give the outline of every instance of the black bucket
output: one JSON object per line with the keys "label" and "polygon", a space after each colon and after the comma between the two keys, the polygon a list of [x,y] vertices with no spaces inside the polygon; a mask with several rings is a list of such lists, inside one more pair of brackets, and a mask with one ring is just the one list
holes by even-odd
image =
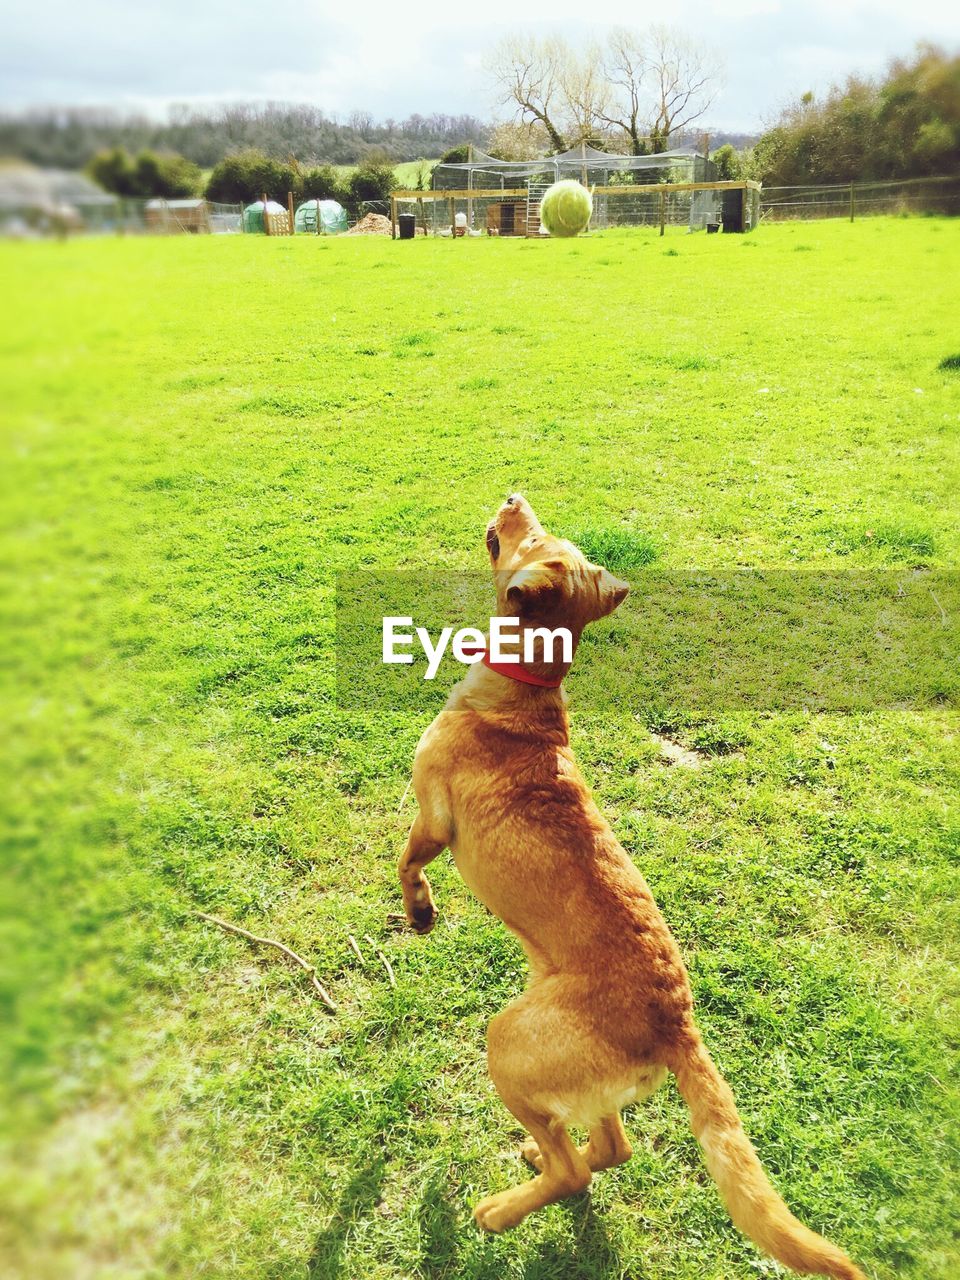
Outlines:
{"label": "black bucket", "polygon": [[400,213],[397,218],[399,233],[399,239],[404,240],[415,239],[416,220],[415,215],[411,213]]}

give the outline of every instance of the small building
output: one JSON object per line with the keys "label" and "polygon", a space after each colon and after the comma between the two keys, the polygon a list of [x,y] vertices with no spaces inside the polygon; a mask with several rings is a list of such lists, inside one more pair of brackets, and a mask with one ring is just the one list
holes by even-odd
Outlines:
{"label": "small building", "polygon": [[144,207],[145,226],[148,231],[164,234],[210,234],[212,230],[209,207],[205,199],[169,199],[155,198],[147,201]]}
{"label": "small building", "polygon": [[65,234],[69,231],[78,231],[97,224],[112,211],[116,203],[115,197],[107,194],[84,174],[70,171],[38,168],[25,162],[11,161],[0,163],[0,233],[22,235]]}

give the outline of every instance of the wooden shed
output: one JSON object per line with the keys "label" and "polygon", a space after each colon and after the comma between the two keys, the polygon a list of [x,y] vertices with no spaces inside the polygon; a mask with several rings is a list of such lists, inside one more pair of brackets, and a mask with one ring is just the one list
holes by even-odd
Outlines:
{"label": "wooden shed", "polygon": [[502,201],[492,201],[488,206],[486,212],[486,226],[489,232],[502,236],[515,236],[524,237],[527,233],[527,200],[504,200]]}
{"label": "wooden shed", "polygon": [[207,202],[203,199],[175,199],[169,200],[157,198],[146,201],[145,209],[145,224],[148,231],[169,234],[173,233],[206,234],[212,231]]}

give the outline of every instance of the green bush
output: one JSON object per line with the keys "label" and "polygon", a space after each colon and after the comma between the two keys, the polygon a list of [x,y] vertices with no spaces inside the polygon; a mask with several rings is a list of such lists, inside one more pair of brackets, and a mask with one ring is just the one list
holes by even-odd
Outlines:
{"label": "green bush", "polygon": [[170,199],[195,196],[199,194],[202,175],[199,166],[175,153],[159,153],[146,150],[140,152],[133,163],[134,184],[142,197],[158,197]]}
{"label": "green bush", "polygon": [[201,172],[198,166],[177,153],[143,150],[134,158],[123,148],[117,147],[98,152],[86,168],[90,176],[106,190],[123,197],[173,199],[193,196],[199,193]]}
{"label": "green bush", "polygon": [[712,153],[711,159],[716,166],[716,181],[730,181],[739,179],[743,176],[740,156],[736,149],[729,143],[725,143]]}
{"label": "green bush", "polygon": [[132,159],[125,149],[118,147],[101,150],[87,164],[87,172],[91,178],[107,191],[120,196],[129,197],[135,195]]}
{"label": "green bush", "polygon": [[362,206],[365,202],[379,202],[389,200],[390,194],[398,185],[393,169],[387,165],[375,164],[365,164],[356,169],[347,180],[345,195],[348,210],[353,218],[361,216]]}
{"label": "green bush", "polygon": [[446,151],[440,158],[439,164],[460,164],[465,163],[469,160],[470,145],[466,143],[462,143],[455,146]]}
{"label": "green bush", "polygon": [[247,203],[260,199],[264,193],[269,198],[285,204],[287,193],[292,191],[298,201],[303,193],[304,176],[295,163],[276,160],[255,149],[249,149],[228,155],[217,164],[212,171],[206,187],[206,196],[209,200],[230,203]]}
{"label": "green bush", "polygon": [[339,175],[330,164],[304,170],[301,175],[303,199],[332,199],[344,204],[347,197]]}

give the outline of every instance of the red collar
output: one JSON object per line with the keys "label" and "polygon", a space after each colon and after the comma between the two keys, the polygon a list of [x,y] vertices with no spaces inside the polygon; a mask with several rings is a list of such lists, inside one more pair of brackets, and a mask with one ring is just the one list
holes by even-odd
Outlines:
{"label": "red collar", "polygon": [[554,679],[548,679],[536,674],[519,663],[494,662],[490,658],[485,648],[476,647],[462,649],[464,656],[472,656],[478,653],[482,653],[482,664],[491,670],[514,681],[538,687],[554,689],[560,687],[566,672]]}

